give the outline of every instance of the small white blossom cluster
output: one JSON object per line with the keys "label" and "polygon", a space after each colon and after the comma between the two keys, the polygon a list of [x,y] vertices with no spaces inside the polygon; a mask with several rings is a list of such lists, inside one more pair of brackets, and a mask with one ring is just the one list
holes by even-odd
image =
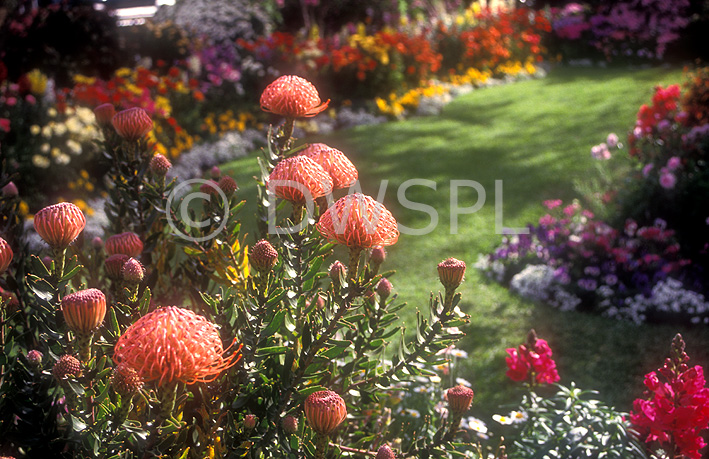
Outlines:
{"label": "small white blossom cluster", "polygon": [[549,291],[554,281],[554,272],[551,267],[544,265],[528,265],[520,272],[513,277],[510,283],[511,290],[526,298],[537,301],[547,301],[549,298]]}
{"label": "small white blossom cluster", "polygon": [[626,298],[621,309],[613,305],[608,299],[603,301],[600,305],[609,307],[605,314],[610,317],[617,317],[631,320],[636,323],[641,323],[645,321],[649,312],[654,312],[690,315],[692,323],[700,323],[709,324],[709,303],[702,294],[684,288],[682,282],[669,278],[655,283],[649,298],[641,294]]}

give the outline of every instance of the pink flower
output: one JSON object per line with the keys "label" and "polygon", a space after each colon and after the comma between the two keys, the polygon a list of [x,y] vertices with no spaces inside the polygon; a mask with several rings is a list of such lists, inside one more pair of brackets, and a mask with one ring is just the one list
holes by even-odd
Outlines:
{"label": "pink flower", "polygon": [[660,184],[663,188],[667,189],[671,189],[675,187],[677,180],[674,174],[666,170],[665,169],[660,178]]}
{"label": "pink flower", "polygon": [[644,166],[642,170],[642,173],[645,178],[647,178],[654,167],[655,166],[651,163],[649,163]]}
{"label": "pink flower", "polygon": [[618,146],[619,139],[617,135],[614,133],[609,133],[606,140],[606,145],[607,143],[608,148],[614,148]]}
{"label": "pink flower", "polygon": [[666,166],[669,171],[673,171],[680,167],[681,165],[681,159],[676,156],[672,156],[668,161]]}
{"label": "pink flower", "polygon": [[533,340],[533,344],[521,345],[516,349],[512,348],[506,349],[508,356],[506,360],[508,368],[506,375],[514,381],[522,381],[526,379],[531,369],[536,383],[546,383],[551,384],[560,380],[554,360],[551,358],[552,352],[547,342],[542,339],[537,339],[535,334]]}
{"label": "pink flower", "polygon": [[599,160],[607,160],[611,158],[611,154],[608,148],[608,144],[602,143],[591,148],[591,153],[593,158]]}
{"label": "pink flower", "polygon": [[7,132],[10,132],[10,120],[5,118],[0,118],[0,130]]}
{"label": "pink flower", "polygon": [[562,200],[558,199],[554,199],[556,200],[547,200],[543,201],[543,205],[549,209],[553,209],[562,205]]}

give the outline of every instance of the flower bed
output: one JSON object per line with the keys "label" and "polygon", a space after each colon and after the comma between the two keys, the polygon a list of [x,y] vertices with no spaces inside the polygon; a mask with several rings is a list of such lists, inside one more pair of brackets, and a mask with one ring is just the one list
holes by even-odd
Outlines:
{"label": "flower bed", "polygon": [[501,247],[481,261],[480,267],[496,279],[523,296],[549,303],[564,310],[592,311],[637,322],[670,320],[709,324],[709,302],[706,298],[706,217],[699,202],[706,199],[706,164],[704,160],[707,151],[706,106],[702,102],[706,97],[706,69],[699,69],[690,76],[683,99],[678,85],[656,89],[652,104],[640,107],[635,128],[628,135],[628,153],[632,161],[630,170],[624,178],[611,178],[609,162],[619,161],[623,147],[616,134],[610,134],[605,142],[591,148],[591,155],[601,163],[606,188],[594,190],[596,210],[606,213],[606,219],[600,219],[576,202],[564,206],[561,200],[548,200],[543,203],[550,212],[539,219],[538,224],[528,225],[528,233],[506,236]]}

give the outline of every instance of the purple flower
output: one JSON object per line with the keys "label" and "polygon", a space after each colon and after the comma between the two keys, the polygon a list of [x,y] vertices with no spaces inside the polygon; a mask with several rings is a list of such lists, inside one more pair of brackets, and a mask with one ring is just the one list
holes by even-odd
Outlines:
{"label": "purple flower", "polygon": [[666,168],[670,171],[673,171],[680,167],[681,163],[681,159],[677,156],[673,156],[668,160]]}
{"label": "purple flower", "polygon": [[642,170],[642,173],[645,178],[647,178],[654,167],[655,166],[651,163],[649,163],[645,165]]}
{"label": "purple flower", "polygon": [[661,175],[660,180],[660,184],[663,188],[667,189],[671,189],[675,187],[677,180],[674,174],[668,171],[666,171]]}
{"label": "purple flower", "polygon": [[577,283],[579,287],[583,289],[588,291],[592,291],[597,289],[597,281],[593,279],[589,279],[584,278],[580,279],[579,279]]}

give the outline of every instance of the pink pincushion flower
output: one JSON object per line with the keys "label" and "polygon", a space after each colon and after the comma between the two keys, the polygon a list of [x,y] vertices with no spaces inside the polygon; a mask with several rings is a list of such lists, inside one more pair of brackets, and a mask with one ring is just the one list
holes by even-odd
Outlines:
{"label": "pink pincushion flower", "polygon": [[323,103],[314,85],[306,79],[292,75],[285,75],[280,77],[270,84],[263,92],[260,99],[261,110],[290,118],[311,117],[316,115],[323,111],[328,107],[329,99]]}

